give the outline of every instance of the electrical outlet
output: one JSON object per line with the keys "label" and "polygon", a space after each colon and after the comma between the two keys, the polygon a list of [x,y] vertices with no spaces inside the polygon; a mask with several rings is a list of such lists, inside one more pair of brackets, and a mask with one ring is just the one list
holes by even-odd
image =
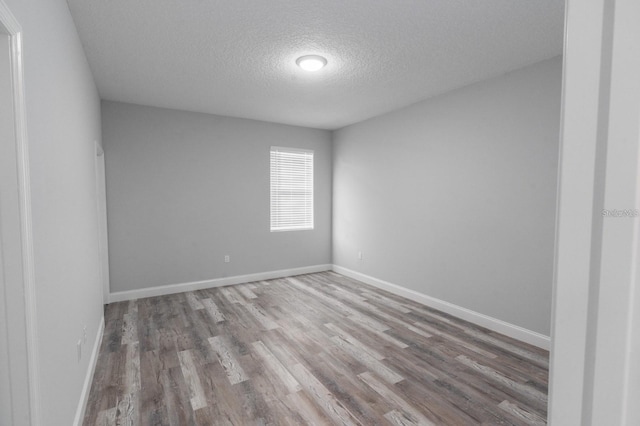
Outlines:
{"label": "electrical outlet", "polygon": [[362,251],[358,251],[358,260],[363,260],[363,255]]}
{"label": "electrical outlet", "polygon": [[82,357],[82,341],[80,338],[77,343],[77,359],[78,363],[81,361]]}
{"label": "electrical outlet", "polygon": [[86,344],[87,342],[87,327],[86,324],[83,328],[82,340],[83,344]]}
{"label": "electrical outlet", "polygon": [[224,258],[224,262],[226,263],[230,263],[230,255],[225,255]]}

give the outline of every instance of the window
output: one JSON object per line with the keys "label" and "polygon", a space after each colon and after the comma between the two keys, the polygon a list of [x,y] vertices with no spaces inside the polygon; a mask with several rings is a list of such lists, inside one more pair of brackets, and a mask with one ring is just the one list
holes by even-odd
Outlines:
{"label": "window", "polygon": [[270,231],[310,230],[314,228],[313,211],[313,151],[291,148],[271,147],[270,160],[270,193],[271,201],[270,206],[271,214]]}

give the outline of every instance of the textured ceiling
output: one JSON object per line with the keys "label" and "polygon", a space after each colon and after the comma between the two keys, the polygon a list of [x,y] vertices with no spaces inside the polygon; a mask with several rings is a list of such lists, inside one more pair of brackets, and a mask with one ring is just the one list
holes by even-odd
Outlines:
{"label": "textured ceiling", "polygon": [[[163,0],[68,0],[102,99],[269,121],[316,128],[335,129],[411,104],[431,96],[558,55],[562,53],[564,0]],[[316,73],[306,73],[295,66],[295,59],[304,54],[319,54],[328,58],[328,66]]]}

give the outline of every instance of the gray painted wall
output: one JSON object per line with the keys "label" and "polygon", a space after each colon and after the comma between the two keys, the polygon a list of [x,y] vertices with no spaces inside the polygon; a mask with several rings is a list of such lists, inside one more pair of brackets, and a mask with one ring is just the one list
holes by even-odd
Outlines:
{"label": "gray painted wall", "polygon": [[[89,357],[102,315],[102,299],[99,269],[96,205],[96,187],[94,173],[94,141],[100,138],[100,102],[95,85],[66,2],[62,0],[4,0],[23,28],[27,121],[30,155],[38,342],[39,352],[39,391],[42,425],[72,425],[89,363]],[[78,363],[75,344],[81,337],[84,324],[87,328],[88,339],[82,360]]]}
{"label": "gray painted wall", "polygon": [[[481,82],[398,111],[338,130],[334,135],[333,253],[336,264],[543,334],[549,335],[550,321],[561,89],[561,59],[554,58],[488,81]],[[357,259],[358,251],[363,251],[363,261]]]}
{"label": "gray painted wall", "polygon": [[[331,263],[331,134],[327,131],[281,125],[249,120],[110,102],[102,102],[103,133],[106,167],[111,293],[121,291],[322,264]],[[306,148],[315,150],[315,229],[311,231],[269,232],[269,150],[272,145]],[[231,255],[231,262],[224,264],[224,257]]]}

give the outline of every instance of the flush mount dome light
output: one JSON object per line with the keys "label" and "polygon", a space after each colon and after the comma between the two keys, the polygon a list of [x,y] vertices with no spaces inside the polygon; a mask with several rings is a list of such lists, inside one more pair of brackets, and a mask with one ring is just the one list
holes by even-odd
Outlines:
{"label": "flush mount dome light", "polygon": [[297,59],[296,64],[301,68],[306,71],[310,71],[311,72],[319,70],[324,67],[327,63],[327,61],[324,57],[316,55],[307,55],[301,57]]}

